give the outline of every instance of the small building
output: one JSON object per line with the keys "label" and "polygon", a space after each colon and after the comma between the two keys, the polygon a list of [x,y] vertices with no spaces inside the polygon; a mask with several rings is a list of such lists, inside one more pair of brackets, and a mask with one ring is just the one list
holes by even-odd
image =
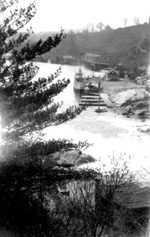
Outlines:
{"label": "small building", "polygon": [[119,80],[119,72],[117,70],[113,69],[109,70],[106,74],[106,80],[117,81]]}
{"label": "small building", "polygon": [[130,53],[133,58],[141,57],[145,57],[147,53],[147,51],[138,46],[135,46],[131,48]]}
{"label": "small building", "polygon": [[86,53],[83,58],[84,62],[88,62],[91,63],[96,62],[100,62],[101,58],[101,55],[94,54],[90,53]]}
{"label": "small building", "polygon": [[75,58],[70,55],[66,55],[62,57],[63,61],[62,62],[63,64],[72,65],[76,65],[77,60],[75,59],[77,58]]}
{"label": "small building", "polygon": [[92,68],[91,69],[95,71],[99,71],[107,68],[109,66],[107,65],[109,64],[100,62],[98,63],[96,62],[91,64]]}
{"label": "small building", "polygon": [[83,58],[83,61],[87,67],[94,71],[98,71],[104,69],[108,67],[108,64],[103,62],[101,58],[101,55],[94,54],[90,53],[86,53]]}

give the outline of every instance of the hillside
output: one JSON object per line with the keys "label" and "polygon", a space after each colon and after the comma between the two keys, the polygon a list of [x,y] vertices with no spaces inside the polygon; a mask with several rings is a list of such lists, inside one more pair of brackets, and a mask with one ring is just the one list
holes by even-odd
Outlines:
{"label": "hillside", "polygon": [[127,51],[129,51],[132,47],[136,46],[140,46],[143,41],[146,37],[150,38],[150,25],[146,24],[148,25],[142,25],[134,26],[112,30],[105,30],[101,32],[87,33],[72,34],[67,36],[65,40],[64,39],[57,48],[58,49],[54,49],[52,53],[63,55],[70,54],[75,54],[81,52],[86,53],[84,52],[88,52],[100,54],[104,52],[111,54],[116,53]]}
{"label": "hillside", "polygon": [[[61,42],[57,48],[52,50],[49,54],[45,55],[43,59],[41,60],[46,60],[54,56],[72,55],[73,56],[88,52],[97,54],[101,54],[105,55],[110,54],[122,54],[130,52],[131,48],[135,46],[141,47],[142,42],[146,38],[150,39],[150,25],[148,24],[144,24],[142,25],[132,26],[124,28],[120,28],[115,30],[103,30],[102,32],[84,33],[72,34],[68,34],[66,38]],[[32,35],[29,40],[31,44],[32,43],[41,38],[44,39],[48,36],[48,32],[44,33],[41,33],[37,35]]]}

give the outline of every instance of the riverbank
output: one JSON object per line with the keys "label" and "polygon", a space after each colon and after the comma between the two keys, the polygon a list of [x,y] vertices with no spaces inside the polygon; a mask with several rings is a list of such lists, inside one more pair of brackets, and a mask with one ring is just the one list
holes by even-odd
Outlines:
{"label": "riverbank", "polygon": [[44,129],[43,132],[44,137],[43,138],[47,140],[55,138],[55,139],[60,138],[72,139],[74,142],[83,141],[87,140],[92,145],[84,152],[91,155],[98,160],[97,162],[88,165],[91,167],[97,167],[101,164],[109,164],[110,158],[114,156],[118,159],[122,157],[130,163],[130,169],[135,172],[142,169],[143,166],[150,171],[150,159],[149,142],[150,136],[140,131],[149,127],[150,127],[150,121],[143,122],[139,120],[132,119],[126,118],[113,112],[111,109],[106,112],[100,113],[96,113],[94,108],[89,107],[74,119],[58,126],[54,126]]}
{"label": "riverbank", "polygon": [[[100,165],[99,162],[108,164],[110,160],[110,157],[114,156],[118,158],[122,155],[126,160],[130,160],[130,169],[135,171],[143,169],[142,167],[150,168],[150,157],[149,144],[150,134],[143,132],[150,128],[150,124],[149,120],[142,121],[138,119],[132,117],[128,118],[122,115],[120,110],[114,104],[112,108],[107,107],[107,112],[96,113],[95,110],[98,107],[89,107],[74,119],[62,124],[57,126],[53,126],[46,128],[42,131],[43,139],[49,140],[50,139],[57,139],[62,138],[71,139],[76,142],[86,140],[93,145],[88,148],[84,153],[90,154],[97,159],[97,163],[93,163],[93,167]],[[73,90],[74,74],[78,71],[78,67],[64,66],[63,64],[62,69],[62,73],[61,77],[70,78],[70,83],[66,89],[56,98],[56,102],[60,102],[63,101],[62,109],[66,109],[68,107],[72,105],[78,105],[79,99]],[[120,81],[102,81],[102,93],[105,93],[112,97],[116,95],[120,92],[130,89],[141,89],[145,86],[139,85],[134,83],[128,79],[124,79]],[[37,64],[40,68],[38,76],[46,76],[49,72],[53,73],[59,65],[49,64]],[[93,72],[83,67],[82,69],[86,76]],[[37,134],[38,138],[40,136]]]}

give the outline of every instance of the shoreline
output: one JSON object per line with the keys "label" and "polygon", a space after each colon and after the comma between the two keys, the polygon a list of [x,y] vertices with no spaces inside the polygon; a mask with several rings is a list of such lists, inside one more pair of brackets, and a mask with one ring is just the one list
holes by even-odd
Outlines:
{"label": "shoreline", "polygon": [[95,108],[88,107],[88,108],[75,118],[60,125],[46,128],[43,131],[45,141],[46,140],[63,138],[67,139],[71,139],[74,141],[72,142],[87,141],[91,144],[94,144],[87,149],[87,150],[82,152],[90,155],[94,157],[97,161],[92,164],[89,164],[84,167],[90,167],[94,168],[101,164],[98,162],[108,165],[111,157],[115,156],[118,160],[121,155],[127,162],[129,160],[130,165],[130,169],[134,172],[140,170],[142,166],[146,168],[150,171],[150,157],[149,144],[150,134],[143,134],[139,129],[141,128],[150,127],[150,121],[143,122],[136,119],[124,118],[124,117],[113,112],[108,110],[107,112],[99,113],[98,114],[95,112]]}

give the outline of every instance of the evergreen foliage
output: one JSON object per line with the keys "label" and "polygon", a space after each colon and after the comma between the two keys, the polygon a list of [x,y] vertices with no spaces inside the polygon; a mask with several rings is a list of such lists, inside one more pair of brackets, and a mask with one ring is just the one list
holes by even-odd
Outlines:
{"label": "evergreen foliage", "polygon": [[42,141],[28,142],[24,141],[23,136],[30,132],[39,130],[47,126],[56,125],[73,118],[83,110],[81,108],[71,107],[64,112],[60,113],[56,112],[62,104],[54,103],[53,98],[68,86],[69,80],[64,79],[58,80],[61,71],[60,67],[55,73],[50,75],[46,78],[40,78],[37,80],[32,80],[38,71],[38,67],[32,62],[37,56],[44,54],[57,46],[66,36],[63,30],[58,34],[52,37],[50,36],[45,40],[39,40],[35,43],[30,45],[27,40],[32,33],[32,29],[25,33],[17,32],[29,23],[36,13],[36,7],[34,2],[29,4],[25,9],[20,4],[22,0],[0,0],[0,11],[3,19],[0,25],[0,112],[2,132],[2,139],[0,159],[0,226],[6,230],[19,234],[19,236],[56,236],[56,231],[61,237],[57,226],[61,224],[59,218],[51,218],[49,209],[51,196],[57,193],[57,185],[60,180],[72,178],[74,171],[58,166],[57,162],[53,160],[51,154],[55,152],[73,149],[79,149],[86,145],[85,143],[74,144],[70,141],[66,140],[50,141],[46,143]]}
{"label": "evergreen foliage", "polygon": [[[4,161],[0,163],[0,226],[21,236],[61,236],[59,230],[61,227],[61,220],[57,217],[53,217],[51,212],[52,202],[56,203],[59,196],[58,187],[60,182],[73,179],[78,176],[78,172],[58,166],[56,161],[51,159],[51,155],[50,153],[52,148],[51,143],[45,145],[40,143],[34,145],[30,147],[21,146],[8,157]],[[53,142],[55,149],[60,150],[65,141],[59,144],[54,141]],[[72,144],[66,144],[66,147],[72,147]],[[46,156],[48,152],[49,156]]]}
{"label": "evergreen foliage", "polygon": [[7,13],[7,17],[4,17],[3,21],[0,25],[0,109],[3,128],[6,128],[12,131],[4,134],[3,139],[18,139],[18,137],[32,131],[43,128],[52,124],[58,124],[71,118],[82,111],[78,108],[73,107],[66,110],[68,111],[61,114],[56,114],[57,110],[60,106],[60,104],[56,104],[52,101],[54,97],[67,87],[69,80],[58,80],[57,78],[61,72],[60,67],[53,76],[52,74],[46,78],[40,78],[34,82],[33,79],[39,70],[32,62],[38,55],[42,55],[54,48],[66,37],[63,30],[58,34],[52,37],[50,35],[45,41],[39,40],[35,43],[31,45],[27,42],[28,37],[33,33],[31,32],[15,34],[28,23],[29,23],[36,13],[35,3],[31,3],[27,8],[17,8],[8,14],[7,9],[14,5],[19,1],[11,1],[1,1],[1,13]]}
{"label": "evergreen foliage", "polygon": [[[11,232],[23,237],[38,237],[89,236],[102,236],[104,230],[115,225],[108,226],[113,219],[114,209],[112,210],[114,204],[113,199],[116,188],[112,193],[110,189],[104,193],[107,200],[107,194],[111,194],[108,200],[108,207],[105,211],[99,204],[97,211],[88,198],[91,193],[85,193],[82,185],[81,186],[81,193],[84,199],[80,199],[75,202],[71,199],[66,202],[67,198],[62,196],[59,190],[60,184],[64,182],[66,184],[72,181],[77,181],[81,184],[86,184],[88,179],[95,180],[99,176],[101,181],[108,175],[102,176],[101,171],[99,173],[92,171],[79,171],[70,166],[60,165],[53,156],[56,151],[61,153],[63,151],[80,149],[88,145],[85,141],[75,144],[67,140],[53,140],[46,142],[41,140],[25,142],[24,135],[51,125],[56,125],[73,118],[82,111],[82,108],[70,107],[65,112],[59,113],[57,112],[60,105],[53,102],[53,98],[68,86],[69,80],[58,80],[61,71],[59,68],[55,74],[45,78],[39,78],[36,82],[33,79],[39,69],[32,62],[38,55],[42,55],[54,48],[66,37],[63,30],[58,34],[53,37],[49,37],[44,41],[41,40],[31,45],[26,41],[32,32],[22,33],[16,34],[19,30],[29,23],[36,13],[35,2],[31,3],[27,8],[17,7],[21,0],[0,0],[0,11],[3,16],[3,21],[0,25],[0,110],[1,124],[3,131],[0,159],[0,228]],[[125,170],[120,170],[122,177],[118,172],[109,174],[110,180],[106,179],[109,189],[111,186],[111,181],[117,181],[116,186],[118,189],[118,180],[124,181],[124,175],[127,175],[125,165]],[[99,221],[103,210],[104,215],[103,226]],[[100,225],[102,228],[98,235],[95,234]],[[73,197],[80,198],[76,192]],[[8,11],[13,7],[14,11]],[[105,188],[104,183],[101,187]],[[101,201],[101,192],[99,197]]]}

